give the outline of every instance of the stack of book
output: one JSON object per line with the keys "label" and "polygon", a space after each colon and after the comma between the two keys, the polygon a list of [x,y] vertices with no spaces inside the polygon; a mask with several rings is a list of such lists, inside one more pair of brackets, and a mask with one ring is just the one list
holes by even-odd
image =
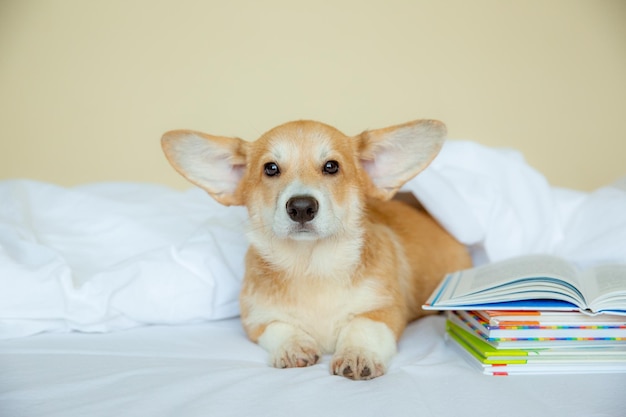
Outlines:
{"label": "stack of book", "polygon": [[447,335],[454,346],[472,363],[487,374],[498,375],[548,373],[575,373],[626,372],[626,316],[604,315],[592,317],[579,312],[503,311],[461,311],[448,312]]}
{"label": "stack of book", "polygon": [[448,274],[423,307],[428,310],[447,310],[447,336],[453,347],[484,373],[494,375],[573,373],[607,373],[626,372],[626,265],[605,265],[580,273],[571,265],[562,259],[543,255],[533,255]]}

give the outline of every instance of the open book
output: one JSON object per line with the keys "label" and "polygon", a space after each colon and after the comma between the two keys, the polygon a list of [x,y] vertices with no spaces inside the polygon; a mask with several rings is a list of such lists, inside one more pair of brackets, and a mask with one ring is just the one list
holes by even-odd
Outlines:
{"label": "open book", "polygon": [[626,315],[626,265],[602,265],[580,272],[575,266],[560,258],[548,255],[528,255],[456,272],[446,276],[427,301],[423,308],[427,310],[554,310],[558,311],[577,310],[591,314],[608,313]]}

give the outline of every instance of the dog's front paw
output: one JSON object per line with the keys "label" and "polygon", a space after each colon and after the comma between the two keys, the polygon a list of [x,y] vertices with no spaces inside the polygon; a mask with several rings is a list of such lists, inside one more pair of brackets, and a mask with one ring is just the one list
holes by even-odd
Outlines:
{"label": "dog's front paw", "polygon": [[310,335],[299,328],[290,324],[281,322],[273,322],[268,325],[263,333],[258,339],[258,343],[270,353],[269,363],[276,368],[307,367],[316,364],[320,359],[321,355],[321,351],[317,343]]}
{"label": "dog's front paw", "polygon": [[332,359],[331,368],[333,374],[343,376],[355,380],[366,380],[378,377],[386,373],[386,367],[385,362],[376,356],[378,355],[364,349],[354,348],[336,353]]}
{"label": "dog's front paw", "polygon": [[321,356],[321,353],[319,349],[315,344],[305,340],[289,340],[275,350],[271,356],[271,363],[274,367],[279,368],[305,367],[314,365],[318,362]]}

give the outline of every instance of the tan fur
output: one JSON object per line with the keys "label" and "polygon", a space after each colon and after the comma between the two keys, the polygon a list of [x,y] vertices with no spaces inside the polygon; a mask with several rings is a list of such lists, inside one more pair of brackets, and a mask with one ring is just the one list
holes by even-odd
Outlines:
{"label": "tan fur", "polygon": [[[446,129],[440,122],[425,120],[368,132],[349,138],[332,127],[313,121],[291,122],[273,129],[254,142],[213,136],[191,131],[170,131],[163,136],[163,148],[172,165],[191,181],[202,187],[223,204],[239,204],[248,207],[250,222],[248,235],[251,245],[246,257],[246,272],[240,298],[242,323],[249,337],[269,351],[271,364],[278,367],[308,366],[317,363],[323,353],[333,353],[331,372],[354,379],[368,379],[382,375],[395,351],[396,343],[407,323],[423,315],[422,305],[446,272],[469,267],[471,262],[467,251],[422,209],[417,209],[399,201],[388,201],[403,184],[426,167],[439,151]],[[287,213],[290,198],[304,195],[315,199],[319,208],[310,221],[297,221]],[[279,174],[268,177],[264,167],[269,162],[277,163]],[[338,173],[323,172],[328,161],[337,161]]]}

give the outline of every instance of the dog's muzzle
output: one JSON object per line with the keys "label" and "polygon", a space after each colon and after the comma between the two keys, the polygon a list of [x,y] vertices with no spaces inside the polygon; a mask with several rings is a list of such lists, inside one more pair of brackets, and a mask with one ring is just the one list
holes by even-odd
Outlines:
{"label": "dog's muzzle", "polygon": [[303,195],[305,196],[295,196],[289,199],[286,204],[286,210],[290,218],[295,222],[302,224],[309,222],[314,219],[318,211],[319,205],[317,200],[311,196]]}

